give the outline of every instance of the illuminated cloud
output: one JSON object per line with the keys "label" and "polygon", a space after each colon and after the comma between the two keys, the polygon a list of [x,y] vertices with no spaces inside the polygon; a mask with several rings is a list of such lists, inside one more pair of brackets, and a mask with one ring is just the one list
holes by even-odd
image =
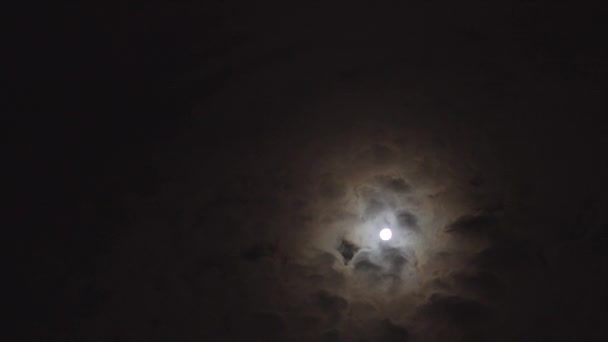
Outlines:
{"label": "illuminated cloud", "polygon": [[[108,258],[99,292],[112,294],[95,316],[83,323],[83,329],[109,339],[120,335],[166,339],[187,337],[193,340],[242,339],[311,341],[517,341],[576,332],[580,325],[593,337],[603,335],[601,319],[584,322],[584,318],[595,317],[606,296],[597,277],[605,263],[605,199],[591,200],[582,207],[575,205],[593,189],[605,189],[598,155],[579,141],[562,142],[556,138],[578,126],[551,121],[549,113],[567,99],[571,91],[544,92],[562,86],[556,80],[527,87],[524,81],[498,85],[482,68],[494,68],[516,80],[531,77],[522,51],[512,51],[497,43],[481,59],[473,40],[459,35],[478,18],[465,10],[469,19],[452,20],[450,28],[428,33],[452,48],[424,47],[425,35],[404,37],[392,33],[391,25],[375,38],[379,46],[327,36],[321,27],[334,23],[334,16],[312,26],[309,21],[289,23],[292,32],[254,22],[271,47],[283,41],[284,48],[271,49],[245,44],[231,52],[238,56],[208,72],[223,80],[211,97],[200,95],[179,137],[153,157],[171,165],[160,168],[157,188],[149,194],[136,194],[119,202],[128,214],[130,231],[122,235]],[[294,47],[304,26],[315,31],[313,46]],[[527,100],[541,95],[551,99],[552,110],[533,107]],[[378,235],[383,227],[391,228],[392,238],[383,242]],[[448,56],[454,65],[436,62],[440,56]],[[424,20],[410,16],[412,30]],[[581,306],[561,293],[582,299]],[[392,25],[408,21],[398,15]],[[354,30],[367,21],[357,20]],[[502,60],[512,58],[512,67]]]}

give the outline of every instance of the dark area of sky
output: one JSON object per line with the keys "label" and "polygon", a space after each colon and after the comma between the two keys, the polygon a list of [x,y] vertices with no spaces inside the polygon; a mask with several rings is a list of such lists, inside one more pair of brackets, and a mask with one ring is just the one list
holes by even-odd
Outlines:
{"label": "dark area of sky", "polygon": [[[608,185],[606,95],[608,54],[603,37],[608,6],[602,2],[520,1],[249,1],[98,1],[71,5],[47,4],[14,14],[14,35],[4,44],[8,102],[5,124],[8,149],[4,167],[8,171],[7,240],[16,253],[9,260],[14,295],[9,295],[11,340],[206,341],[219,340],[308,341],[605,341],[608,337]],[[386,225],[393,229],[393,239],[381,243],[377,233]]]}

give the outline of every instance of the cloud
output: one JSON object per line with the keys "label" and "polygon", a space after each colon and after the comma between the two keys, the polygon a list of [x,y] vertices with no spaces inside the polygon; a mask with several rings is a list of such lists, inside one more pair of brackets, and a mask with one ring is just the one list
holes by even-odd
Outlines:
{"label": "cloud", "polygon": [[318,291],[315,296],[316,302],[319,306],[323,312],[330,316],[335,317],[339,317],[343,315],[348,306],[348,302],[343,297],[323,291]]}
{"label": "cloud", "polygon": [[479,214],[468,214],[460,217],[446,227],[446,231],[450,233],[460,235],[466,237],[477,238],[481,237],[490,238],[496,237],[497,232],[500,222],[494,215],[483,213]]}
{"label": "cloud", "polygon": [[[316,101],[303,100],[292,106],[284,95],[299,98],[301,87],[289,92],[285,79],[271,73],[252,71],[250,83],[227,94],[206,110],[239,119],[238,112],[264,108],[264,113],[244,120],[226,119],[229,133],[220,139],[231,148],[215,152],[193,127],[193,137],[179,146],[197,159],[176,173],[176,184],[165,185],[170,200],[160,204],[173,210],[158,211],[153,203],[146,207],[151,214],[124,250],[146,246],[146,273],[141,284],[169,286],[168,291],[198,298],[193,307],[211,307],[210,325],[215,325],[217,312],[230,311],[235,317],[231,328],[255,337],[342,340],[430,341],[435,331],[446,329],[446,340],[474,339],[476,327],[486,325],[494,319],[493,305],[504,302],[508,315],[546,287],[564,288],[561,283],[542,283],[537,287],[520,285],[535,274],[542,279],[543,257],[547,240],[526,235],[528,213],[514,215],[523,201],[511,189],[517,181],[493,171],[496,151],[484,141],[499,132],[482,130],[483,120],[460,120],[435,112],[455,112],[448,106],[438,105],[435,96],[417,92],[430,84],[426,75],[412,82],[414,86],[386,89],[375,85],[349,88],[342,84],[326,85]],[[583,240],[594,232],[586,218],[601,214],[596,210],[564,224],[560,246],[546,250],[570,249],[569,241]],[[393,240],[386,244],[378,240],[378,228],[386,224],[394,229]],[[116,262],[115,279],[127,279],[132,273],[125,263]],[[264,90],[250,86],[265,78],[279,78],[274,86]],[[179,311],[176,304],[144,298],[137,303],[163,303],[169,313]],[[151,222],[170,222],[171,234],[149,228]],[[602,255],[599,238],[594,249],[580,248],[593,257]],[[534,316],[529,312],[522,312],[507,329]],[[570,269],[578,259],[565,257]],[[565,263],[554,257],[555,269]],[[306,112],[289,118],[283,113]],[[135,308],[119,317],[132,316]],[[190,213],[202,219],[189,220]],[[445,75],[434,75],[442,83]],[[582,269],[592,263],[574,266]],[[129,298],[138,298],[137,290]]]}
{"label": "cloud", "polygon": [[240,328],[244,328],[251,334],[259,338],[263,336],[267,338],[276,338],[283,334],[286,328],[286,324],[283,318],[280,314],[271,312],[256,312],[249,316],[245,326]]}
{"label": "cloud", "polygon": [[408,210],[404,209],[397,213],[397,217],[398,227],[406,231],[415,232],[419,232],[418,217]]}
{"label": "cloud", "polygon": [[395,151],[390,147],[384,144],[376,143],[365,148],[358,157],[360,162],[372,165],[385,165],[394,160],[395,156]]}
{"label": "cloud", "polygon": [[318,338],[317,340],[325,342],[336,342],[345,340],[341,337],[341,335],[339,331],[335,329],[331,329],[322,333]]}
{"label": "cloud", "polygon": [[383,268],[378,264],[371,261],[371,253],[367,251],[361,251],[357,253],[353,259],[354,270],[375,278],[379,278],[383,272]]}
{"label": "cloud", "polygon": [[394,324],[389,320],[384,320],[384,332],[379,335],[379,340],[390,341],[400,341],[404,342],[409,341],[409,333],[407,329],[398,325]]}
{"label": "cloud", "polygon": [[517,241],[501,241],[501,242],[484,249],[476,255],[473,260],[474,264],[482,269],[490,271],[507,272],[517,272],[534,269],[543,270],[545,264],[542,258],[534,247],[526,243]]}
{"label": "cloud", "polygon": [[426,319],[432,324],[439,325],[445,324],[466,327],[470,327],[479,324],[483,324],[490,319],[492,314],[491,310],[480,302],[470,299],[453,295],[447,295],[438,293],[434,293],[430,297],[427,302],[419,308],[417,314]]}
{"label": "cloud", "polygon": [[384,176],[380,176],[375,179],[379,184],[383,190],[394,193],[401,194],[409,193],[412,190],[410,185],[403,179],[398,177]]}
{"label": "cloud", "polygon": [[364,217],[367,221],[376,217],[388,208],[387,203],[382,200],[379,198],[371,198],[369,199],[368,199],[364,213]]}
{"label": "cloud", "polygon": [[250,261],[255,261],[261,258],[266,257],[271,257],[275,255],[277,251],[277,246],[274,244],[266,242],[261,242],[241,250],[240,256],[244,259]]}
{"label": "cloud", "polygon": [[409,331],[405,328],[399,325],[395,324],[389,319],[384,319],[375,323],[371,330],[371,335],[370,341],[405,342],[410,341],[410,336]]}
{"label": "cloud", "polygon": [[381,249],[380,256],[382,263],[387,266],[387,272],[396,276],[399,277],[404,270],[409,264],[413,258],[413,255],[407,255],[406,251],[404,251],[404,248],[387,247]]}
{"label": "cloud", "polygon": [[348,263],[358,251],[360,249],[358,246],[351,242],[345,239],[341,239],[340,242],[339,246],[337,247],[337,251],[342,255],[344,262],[344,264],[348,264]]}
{"label": "cloud", "polygon": [[[360,250],[354,257],[351,263],[356,274],[363,275],[370,281],[375,282],[380,286],[383,281],[407,281],[407,275],[412,275],[410,271],[416,267],[416,259],[413,253],[403,248],[386,246],[382,246],[375,250]],[[368,286],[373,286],[371,282]]]}
{"label": "cloud", "polygon": [[457,273],[451,276],[451,280],[459,291],[470,294],[482,299],[494,300],[500,297],[505,292],[505,286],[501,280],[496,275],[491,272],[485,271],[480,271],[476,272],[463,272]]}
{"label": "cloud", "polygon": [[328,177],[323,178],[320,183],[319,188],[320,195],[324,198],[331,200],[336,200],[342,198],[346,193],[346,188],[343,182],[338,181],[334,179],[332,179]]}

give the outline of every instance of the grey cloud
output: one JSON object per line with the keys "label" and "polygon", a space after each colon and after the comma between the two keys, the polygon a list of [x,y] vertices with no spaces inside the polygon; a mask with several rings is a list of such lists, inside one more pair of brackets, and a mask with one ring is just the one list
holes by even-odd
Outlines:
{"label": "grey cloud", "polygon": [[323,332],[319,337],[318,341],[333,342],[337,342],[345,340],[341,337],[341,335],[339,331],[335,329],[331,329],[331,330]]}
{"label": "grey cloud", "polygon": [[[558,294],[566,285],[546,282],[530,290],[519,285],[517,277],[527,278],[545,264],[540,251],[553,250],[561,257],[546,256],[565,277],[594,265],[590,260],[605,257],[605,236],[593,238],[602,208],[586,210],[550,232],[561,245],[519,236],[517,243],[507,239],[506,232],[528,231],[527,219],[537,208],[522,213],[512,202],[518,202],[518,196],[502,196],[520,176],[507,166],[520,152],[509,145],[529,146],[525,134],[537,134],[556,122],[542,118],[543,126],[527,127],[526,115],[552,109],[533,107],[535,112],[516,114],[529,105],[519,97],[513,107],[484,103],[487,97],[458,85],[473,83],[480,76],[461,68],[452,72],[423,62],[460,49],[454,44],[447,51],[393,48],[396,35],[390,34],[369,49],[361,49],[354,34],[353,49],[338,52],[327,47],[297,58],[292,56],[303,49],[279,42],[284,38],[299,39],[311,17],[304,15],[294,24],[298,32],[273,29],[279,26],[252,19],[265,28],[251,35],[251,52],[236,50],[233,61],[218,69],[244,72],[221,96],[202,100],[183,123],[186,136],[160,149],[162,154],[150,153],[155,163],[168,165],[162,176],[174,179],[158,197],[167,201],[141,205],[146,221],[129,223],[133,229],[117,239],[116,252],[107,271],[113,282],[133,286],[112,302],[103,314],[110,321],[121,322],[143,311],[141,322],[156,315],[140,309],[146,305],[158,308],[158,317],[170,319],[186,305],[210,311],[209,326],[224,308],[257,312],[238,319],[234,326],[255,337],[280,336],[294,325],[313,336],[333,340],[350,337],[342,326],[328,326],[327,321],[344,323],[358,301],[371,304],[363,310],[370,333],[354,337],[372,340],[408,340],[410,311],[416,309],[434,328],[446,322],[466,326],[486,320],[492,300],[513,292],[525,295],[548,285]],[[356,85],[330,79],[334,67],[351,57],[358,60],[354,65],[368,65],[360,52],[370,52],[374,60],[410,58],[391,76],[358,80]],[[545,182],[561,195],[565,178],[573,188],[580,184],[575,171],[548,183],[543,168],[527,173],[538,164],[524,162],[520,168],[527,184]],[[379,242],[375,226],[386,212],[397,219],[394,243],[406,245],[398,248]],[[562,162],[554,165],[563,170],[578,169],[567,154],[579,154],[576,147],[563,153],[560,145],[548,144]],[[530,162],[542,155],[543,149],[532,144]],[[410,11],[394,11],[394,25],[407,22],[401,14]],[[499,44],[483,56],[501,55],[505,47]],[[560,85],[552,83],[534,85],[534,93]],[[189,210],[201,216],[200,222],[189,222]],[[412,36],[403,46],[430,39]],[[212,116],[223,122],[219,130],[208,120]],[[251,32],[236,21],[236,34]],[[430,291],[442,291],[418,307]],[[449,16],[456,26],[472,22]],[[407,234],[425,231],[414,239],[400,239]],[[143,297],[141,288],[151,287],[153,295]],[[351,240],[339,240],[344,229],[349,231]],[[512,221],[523,222],[522,228],[505,226]],[[529,54],[513,50],[509,58]],[[553,95],[549,99],[557,108],[560,99]],[[518,126],[510,141],[509,125]],[[262,51],[276,45],[285,47],[275,51]],[[328,22],[335,26],[334,14],[328,14]],[[183,317],[196,321],[196,315],[187,313]],[[271,69],[275,63],[293,66]],[[136,302],[124,310],[122,302]],[[495,123],[491,112],[501,113]],[[178,321],[176,331],[188,324]],[[335,7],[336,14],[342,14],[343,8]],[[330,36],[325,43],[338,41]],[[437,138],[441,144],[428,144]]]}
{"label": "grey cloud", "polygon": [[309,333],[309,332],[318,330],[322,323],[320,316],[316,314],[312,314],[297,314],[292,317],[290,321],[291,321],[295,331]]}
{"label": "grey cloud", "polygon": [[476,324],[482,323],[490,318],[491,312],[488,307],[477,301],[470,299],[458,296],[435,293],[431,296],[426,304],[419,308],[418,314],[423,317],[430,320],[436,324],[440,322],[462,326],[470,326]]}
{"label": "grey cloud", "polygon": [[354,261],[354,269],[359,272],[362,272],[374,277],[379,277],[382,273],[382,267],[365,258],[359,258]]}
{"label": "grey cloud", "polygon": [[286,326],[285,320],[280,314],[271,312],[257,312],[249,315],[243,323],[244,327],[240,327],[247,329],[251,334],[257,338],[269,339],[273,340],[278,338],[285,332]]}
{"label": "grey cloud", "polygon": [[325,271],[333,269],[332,267],[338,260],[337,256],[332,253],[326,252],[322,252],[318,254],[312,259],[312,261],[315,267],[319,270]]}
{"label": "grey cloud", "polygon": [[386,276],[385,272],[382,266],[370,260],[366,259],[361,259],[359,258],[353,262],[355,274],[361,275],[371,282],[378,282],[384,279]]}
{"label": "grey cloud", "polygon": [[395,193],[402,194],[411,192],[411,187],[404,179],[396,177],[385,176],[377,177],[377,181],[381,187],[385,190]]}
{"label": "grey cloud", "polygon": [[530,245],[521,242],[513,241],[505,241],[487,248],[478,253],[474,258],[474,263],[484,270],[506,271],[521,271],[547,267],[546,263],[539,251]]}
{"label": "grey cloud", "polygon": [[305,287],[311,286],[315,289],[323,289],[328,287],[333,290],[340,289],[346,280],[344,272],[340,271],[336,266],[343,263],[335,253],[323,252],[319,252],[309,258],[298,261],[295,260],[286,262],[283,269],[288,274],[288,278],[292,279],[296,282]]}
{"label": "grey cloud", "polygon": [[388,272],[395,275],[400,275],[401,273],[408,264],[412,258],[412,256],[406,254],[402,248],[389,247],[387,248],[383,248],[381,252],[381,259],[388,267]]}
{"label": "grey cloud", "polygon": [[482,335],[484,334],[478,333],[472,333],[470,334],[459,339],[458,338],[458,342],[487,342],[493,340],[498,340],[496,336],[490,337]]}
{"label": "grey cloud", "polygon": [[274,244],[265,242],[261,242],[244,249],[241,251],[240,256],[244,259],[250,261],[255,261],[261,258],[266,257],[271,257],[275,255],[277,251],[277,246]]}
{"label": "grey cloud", "polygon": [[413,253],[403,249],[403,248],[383,246],[379,251],[361,251],[355,255],[352,261],[355,271],[365,275],[375,280],[387,279],[400,280],[403,273],[407,268],[416,264],[416,259]]}
{"label": "grey cloud", "polygon": [[340,242],[339,246],[337,247],[337,251],[342,255],[344,262],[344,264],[347,264],[354,256],[358,251],[359,247],[353,243],[343,238]]}
{"label": "grey cloud", "polygon": [[430,281],[430,285],[432,289],[436,289],[442,291],[452,291],[453,287],[449,281],[448,283],[445,279],[441,278],[435,278]]}
{"label": "grey cloud", "polygon": [[586,198],[582,203],[579,209],[571,214],[575,215],[573,219],[568,220],[558,225],[556,230],[559,237],[564,240],[577,240],[589,235],[593,228],[598,225],[601,210],[601,203],[593,198]]}
{"label": "grey cloud", "polygon": [[396,341],[405,342],[410,341],[410,333],[407,328],[395,323],[391,320],[386,318],[369,318],[365,320],[355,322],[354,324],[347,334],[349,338],[345,340],[351,340],[364,342],[371,341],[391,341],[398,342]]}
{"label": "grey cloud", "polygon": [[405,342],[409,340],[409,333],[407,329],[398,325],[394,324],[389,320],[383,320],[383,331],[380,335],[380,340],[387,341],[400,341]]}
{"label": "grey cloud", "polygon": [[490,272],[484,271],[478,272],[466,272],[456,273],[451,277],[457,288],[458,288],[462,291],[490,300],[500,297],[504,292],[504,285],[496,275]]}
{"label": "grey cloud", "polygon": [[389,162],[393,157],[394,159],[394,152],[392,149],[385,145],[379,144],[375,144],[371,147],[370,151],[373,157],[373,160],[378,163],[383,164]]}
{"label": "grey cloud", "polygon": [[399,325],[395,324],[389,319],[385,319],[378,322],[374,328],[372,328],[372,335],[369,341],[377,341],[406,342],[410,340],[410,336],[409,331],[405,328]]}
{"label": "grey cloud", "polygon": [[469,184],[475,187],[479,187],[483,186],[485,182],[483,177],[478,175],[474,177],[469,180]]}
{"label": "grey cloud", "polygon": [[327,177],[322,180],[319,186],[319,191],[322,197],[329,199],[338,199],[343,197],[346,193],[346,188],[344,183],[340,181]]}
{"label": "grey cloud", "polygon": [[321,310],[321,314],[327,318],[327,323],[329,326],[333,326],[341,320],[345,314],[348,307],[348,301],[344,298],[338,295],[330,293],[324,290],[320,290],[315,295],[315,301]]}
{"label": "grey cloud", "polygon": [[391,148],[383,144],[373,144],[359,153],[358,157],[358,161],[364,164],[372,165],[385,165],[393,160],[395,156],[395,151]]}
{"label": "grey cloud", "polygon": [[397,213],[397,221],[400,229],[407,231],[419,232],[418,220],[417,216],[407,210],[402,210]]}
{"label": "grey cloud", "polygon": [[452,223],[446,228],[446,231],[454,234],[458,234],[467,237],[495,237],[499,223],[498,219],[495,216],[482,213],[480,214],[466,215],[462,216]]}
{"label": "grey cloud", "polygon": [[317,302],[322,309],[327,312],[341,313],[348,307],[348,303],[343,297],[323,291],[321,291],[316,294],[316,298]]}
{"label": "grey cloud", "polygon": [[367,219],[371,219],[379,215],[380,213],[388,208],[387,204],[383,201],[374,197],[367,202],[366,207],[364,213],[364,218]]}

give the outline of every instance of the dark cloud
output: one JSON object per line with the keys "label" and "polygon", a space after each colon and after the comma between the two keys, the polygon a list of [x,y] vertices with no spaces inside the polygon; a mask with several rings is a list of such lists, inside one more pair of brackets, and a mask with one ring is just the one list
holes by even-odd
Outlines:
{"label": "dark cloud", "polygon": [[411,186],[402,178],[386,176],[382,176],[377,178],[377,180],[380,185],[384,190],[400,194],[409,193],[411,190]]}
{"label": "dark cloud", "polygon": [[492,312],[488,307],[477,301],[458,296],[435,293],[431,295],[427,303],[420,307],[418,311],[419,315],[427,319],[434,324],[454,324],[458,326],[469,327],[480,324],[484,324],[490,319]]}
{"label": "dark cloud", "polygon": [[515,272],[533,269],[541,272],[545,271],[544,269],[545,263],[537,248],[525,243],[514,241],[506,241],[483,250],[474,257],[474,263],[483,269],[507,272]]}
{"label": "dark cloud", "polygon": [[383,264],[387,265],[388,267],[387,271],[399,277],[403,271],[413,259],[413,255],[407,255],[403,248],[386,247],[388,248],[382,248],[380,256]]}
{"label": "dark cloud", "polygon": [[493,273],[485,271],[479,271],[481,272],[465,273],[459,273],[452,275],[451,279],[455,284],[455,286],[464,292],[485,299],[494,300],[501,297],[505,290],[505,284]]}
{"label": "dark cloud", "polygon": [[409,340],[409,334],[408,330],[403,327],[394,324],[389,320],[384,320],[384,326],[385,332],[379,336],[379,340],[390,341],[400,341],[404,342]]}
{"label": "dark cloud", "polygon": [[330,342],[335,342],[344,341],[344,340],[341,336],[340,332],[338,330],[332,329],[321,334],[318,339],[319,341]]}
{"label": "dark cloud", "polygon": [[277,246],[271,243],[267,243],[261,242],[244,249],[240,253],[241,257],[249,261],[255,261],[261,258],[266,257],[270,257],[274,256],[277,251]]}
{"label": "dark cloud", "polygon": [[476,333],[472,333],[457,340],[460,342],[488,342],[489,340],[490,339],[494,339],[491,337],[483,336],[483,334]]}
{"label": "dark cloud", "polygon": [[365,273],[371,276],[375,277],[379,277],[382,272],[382,267],[379,265],[374,263],[368,259],[364,257],[357,257],[353,262],[355,270],[359,272]]}
{"label": "dark cloud", "polygon": [[366,206],[364,213],[364,217],[367,219],[372,219],[376,217],[388,208],[387,204],[382,200],[378,198],[372,198],[367,201]]}
{"label": "dark cloud", "polygon": [[470,215],[465,215],[459,218],[449,225],[447,226],[446,231],[452,233],[461,235],[467,237],[481,237],[492,238],[497,235],[500,224],[498,218],[493,215],[483,213]]}
{"label": "dark cloud", "polygon": [[344,298],[338,295],[327,292],[323,290],[315,293],[315,301],[319,308],[321,316],[326,317],[326,326],[332,327],[338,324],[342,320],[345,315],[348,308],[348,301]]}
{"label": "dark cloud", "polygon": [[601,210],[601,206],[600,202],[590,197],[590,198],[583,199],[579,209],[571,211],[572,217],[558,224],[556,228],[558,237],[565,240],[572,240],[581,239],[591,231],[597,223],[597,219]]}
{"label": "dark cloud", "polygon": [[318,304],[323,311],[335,315],[340,315],[346,310],[348,306],[348,302],[343,298],[337,295],[331,294],[325,291],[321,291],[316,294],[316,299]]}
{"label": "dark cloud", "polygon": [[343,240],[340,240],[340,244],[338,245],[337,250],[342,256],[344,260],[344,263],[347,264],[359,250],[359,247],[353,243],[345,239],[341,239]]}
{"label": "dark cloud", "polygon": [[320,195],[328,199],[338,199],[342,197],[346,194],[346,189],[345,185],[341,182],[331,179],[325,179],[322,180],[319,186]]}
{"label": "dark cloud", "polygon": [[412,267],[416,267],[416,259],[413,253],[403,249],[395,247],[384,246],[379,248],[379,251],[359,251],[355,256],[352,261],[354,271],[369,278],[370,281],[379,282],[385,280],[402,281],[406,275],[406,271],[411,270]]}
{"label": "dark cloud", "polygon": [[384,341],[405,342],[410,341],[410,336],[409,331],[405,328],[399,325],[395,324],[388,319],[384,319],[376,323],[372,330],[372,338],[369,339],[369,341]]}
{"label": "dark cloud", "polygon": [[[189,47],[189,64],[176,58],[180,76],[150,66],[149,76],[137,73],[124,86],[124,98],[138,97],[163,102],[162,110],[174,117],[173,103],[186,111],[161,138],[154,133],[146,149],[138,134],[148,118],[139,117],[123,127],[123,115],[107,126],[126,131],[125,145],[100,154],[82,142],[85,132],[69,138],[50,128],[47,134],[85,152],[67,166],[54,169],[61,179],[87,173],[71,163],[108,156],[90,169],[109,174],[99,181],[92,176],[71,187],[56,186],[41,207],[54,218],[53,226],[35,238],[55,246],[21,256],[39,264],[29,288],[42,280],[49,283],[47,313],[57,313],[49,324],[23,325],[43,337],[66,332],[67,339],[208,340],[479,341],[524,341],[529,337],[575,336],[577,340],[606,335],[606,279],[606,162],[599,154],[608,134],[596,119],[606,113],[602,71],[588,65],[607,58],[587,59],[585,49],[597,49],[599,39],[578,39],[575,30],[601,31],[588,18],[579,22],[569,14],[558,20],[558,9],[545,0],[524,5],[404,2],[366,6],[353,1],[347,5],[301,6],[275,1],[272,6],[218,1],[210,3],[196,2],[168,10],[157,4],[143,10],[135,22],[122,18],[103,28],[129,26],[129,31],[112,33],[129,51],[111,53],[127,58],[121,66],[149,65],[151,56],[171,65],[177,47]],[[161,29],[167,47],[129,33]],[[89,197],[54,203],[55,194],[82,193],[91,188]],[[137,86],[157,78],[167,81],[153,94]],[[112,138],[112,129],[89,139],[101,146]],[[383,242],[377,234],[384,225],[393,229],[393,239]],[[43,177],[51,157],[45,157],[32,178]],[[151,47],[138,54],[137,42]],[[171,91],[170,99],[157,95]]]}
{"label": "dark cloud", "polygon": [[373,156],[375,162],[381,163],[385,163],[390,161],[393,157],[394,155],[394,151],[389,147],[384,145],[378,144],[376,144],[371,147],[371,152]]}
{"label": "dark cloud", "polygon": [[282,336],[286,328],[286,324],[282,316],[276,313],[268,312],[257,312],[249,315],[245,318],[244,322],[239,322],[239,326],[235,327],[237,329],[244,329],[257,338],[264,339],[276,340]]}
{"label": "dark cloud", "polygon": [[373,165],[385,165],[393,160],[395,153],[393,149],[387,145],[381,144],[376,143],[364,149],[359,156],[360,161],[370,163]]}
{"label": "dark cloud", "polygon": [[411,231],[415,232],[419,231],[418,221],[418,217],[409,211],[407,210],[402,210],[397,213],[397,220],[400,228],[406,231]]}

